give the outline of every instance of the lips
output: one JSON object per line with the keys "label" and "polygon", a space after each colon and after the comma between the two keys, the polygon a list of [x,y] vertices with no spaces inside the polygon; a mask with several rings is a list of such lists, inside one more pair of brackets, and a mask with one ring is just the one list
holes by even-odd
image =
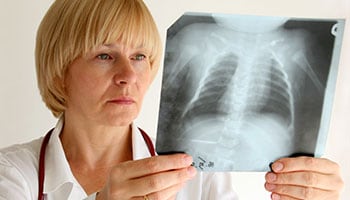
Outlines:
{"label": "lips", "polygon": [[120,98],[116,98],[108,101],[108,103],[112,103],[122,105],[128,105],[136,103],[134,102],[136,101],[132,98],[128,97],[118,97]]}

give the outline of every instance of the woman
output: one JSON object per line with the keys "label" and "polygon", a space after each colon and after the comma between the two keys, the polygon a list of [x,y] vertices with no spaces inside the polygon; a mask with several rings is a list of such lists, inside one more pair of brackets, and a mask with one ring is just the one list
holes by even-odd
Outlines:
{"label": "woman", "polygon": [[[162,199],[186,199],[190,200],[203,199],[236,199],[230,177],[222,173],[197,173],[191,165],[193,159],[185,154],[180,154],[165,156],[150,156],[154,153],[148,138],[133,122],[139,112],[143,98],[158,69],[161,50],[160,39],[154,22],[149,12],[141,0],[56,0],[47,13],[39,28],[36,47],[36,59],[38,83],[43,100],[55,116],[59,118],[57,125],[46,137],[25,144],[13,146],[0,151],[0,199],[41,199],[41,194],[46,199],[96,199],[100,200],[123,199],[147,200]],[[294,158],[280,160],[272,165],[273,172],[267,174],[266,189],[273,192],[272,199],[320,199],[320,197],[337,197],[341,183],[336,163],[323,159]]]}

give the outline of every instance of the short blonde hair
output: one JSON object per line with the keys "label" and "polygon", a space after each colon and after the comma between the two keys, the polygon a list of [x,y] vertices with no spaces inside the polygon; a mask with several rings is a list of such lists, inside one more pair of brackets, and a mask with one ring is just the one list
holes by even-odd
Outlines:
{"label": "short blonde hair", "polygon": [[37,34],[35,55],[38,86],[43,100],[56,118],[65,110],[66,93],[64,87],[65,74],[70,63],[80,56],[101,45],[118,41],[128,46],[137,47],[143,47],[150,51],[150,59],[153,79],[159,67],[162,48],[160,37],[155,23],[149,11],[142,0],[56,0],[51,6],[44,17],[39,27]]}

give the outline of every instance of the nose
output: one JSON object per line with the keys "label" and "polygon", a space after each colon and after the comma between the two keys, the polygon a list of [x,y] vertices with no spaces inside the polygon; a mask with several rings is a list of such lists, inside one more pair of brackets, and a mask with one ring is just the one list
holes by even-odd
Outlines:
{"label": "nose", "polygon": [[137,77],[136,72],[134,68],[130,62],[126,59],[125,59],[117,63],[116,64],[115,69],[114,80],[115,84],[120,85],[128,85],[136,82]]}

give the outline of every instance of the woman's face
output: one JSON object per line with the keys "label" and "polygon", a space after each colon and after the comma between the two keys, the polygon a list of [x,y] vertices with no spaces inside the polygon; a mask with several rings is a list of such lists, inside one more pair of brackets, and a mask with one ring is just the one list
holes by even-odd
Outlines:
{"label": "woman's face", "polygon": [[116,43],[101,46],[85,55],[78,58],[68,67],[65,83],[66,91],[68,95],[67,102],[67,107],[65,114],[80,120],[101,125],[114,126],[122,126],[129,125],[137,116],[140,110],[144,95],[151,81],[151,68],[148,51],[142,48],[137,49],[128,47],[116,42]]}

